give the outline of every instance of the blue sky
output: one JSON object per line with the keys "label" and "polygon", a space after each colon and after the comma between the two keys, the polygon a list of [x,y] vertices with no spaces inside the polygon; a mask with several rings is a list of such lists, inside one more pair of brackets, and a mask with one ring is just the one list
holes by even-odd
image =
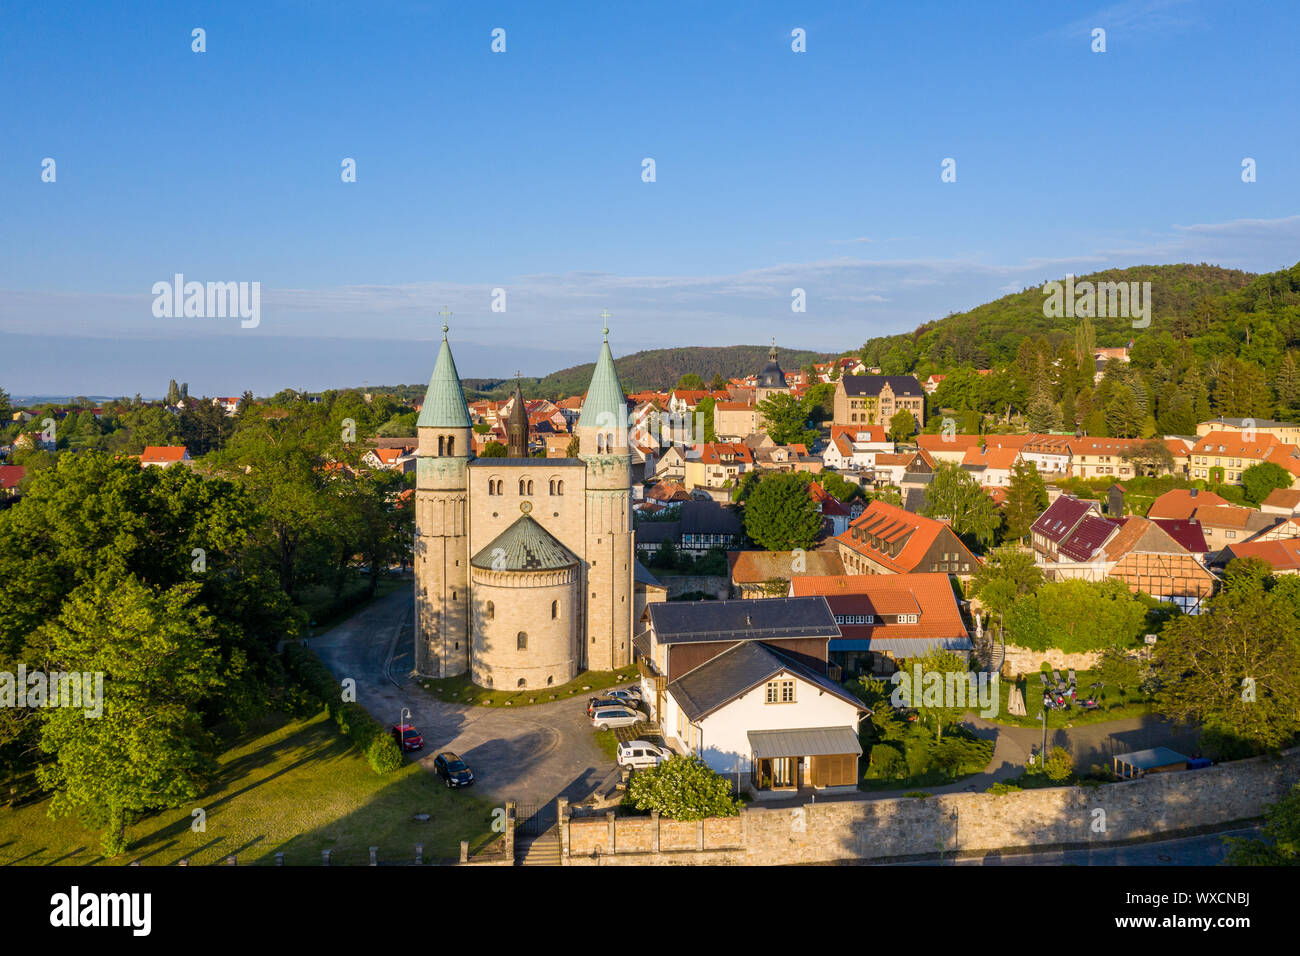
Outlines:
{"label": "blue sky", "polygon": [[[602,309],[609,308],[616,355],[650,347],[767,342],[837,351],[1068,273],[1144,263],[1200,261],[1265,272],[1300,260],[1299,4],[1277,2],[1238,7],[1188,0],[1099,3],[408,3],[365,3],[126,3],[9,5],[0,39],[0,222],[0,385],[13,393],[158,393],[173,376],[205,394],[427,379],[445,303],[462,375],[538,374],[595,357]],[[179,272],[188,280],[261,282],[261,322],[254,330],[232,319],[154,318],[151,287]],[[1257,160],[1258,181],[1241,182],[1242,158]],[[957,182],[941,183],[940,162],[956,159]],[[340,182],[343,158],[356,159],[357,182]],[[207,52],[191,52],[192,28],[206,29]],[[1106,53],[1091,52],[1093,27],[1106,29]],[[806,30],[807,53],[791,51],[793,28]],[[492,289],[506,289],[506,312],[491,312]],[[506,52],[491,52],[492,29],[506,30]],[[41,182],[43,158],[56,160],[56,182]],[[806,292],[806,313],[789,308],[794,287]],[[656,182],[642,182],[643,158],[655,159]]]}

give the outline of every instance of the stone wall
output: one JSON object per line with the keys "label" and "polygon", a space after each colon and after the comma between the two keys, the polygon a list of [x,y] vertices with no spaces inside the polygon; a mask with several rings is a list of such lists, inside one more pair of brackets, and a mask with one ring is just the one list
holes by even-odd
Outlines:
{"label": "stone wall", "polygon": [[667,594],[669,601],[678,598],[682,595],[695,592],[704,592],[719,600],[728,599],[730,590],[730,580],[727,576],[705,575],[686,575],[664,574],[652,568],[651,572],[661,584],[667,588]]}
{"label": "stone wall", "polygon": [[1097,845],[1177,834],[1259,817],[1265,804],[1280,799],[1300,777],[1300,748],[1278,757],[1262,757],[1198,770],[1148,775],[1138,780],[1092,787],[1067,787],[1015,792],[1000,796],[961,792],[925,798],[824,800],[792,808],[746,808],[739,816],[686,823],[643,817],[602,816],[569,818],[566,805],[561,804],[563,858],[566,865],[625,865],[718,864],[761,865],[911,858],[947,853]]}
{"label": "stone wall", "polygon": [[1078,670],[1090,669],[1096,665],[1102,656],[1101,652],[1067,653],[1058,649],[1033,650],[1017,645],[1007,644],[1003,673],[1013,676],[1018,675],[1031,675],[1039,672],[1044,661],[1048,662],[1051,667],[1064,671],[1072,668]]}

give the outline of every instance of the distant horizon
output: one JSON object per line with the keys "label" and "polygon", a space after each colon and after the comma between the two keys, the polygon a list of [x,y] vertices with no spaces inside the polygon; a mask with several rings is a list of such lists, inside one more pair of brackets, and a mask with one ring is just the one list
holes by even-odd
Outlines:
{"label": "distant horizon", "polygon": [[[946,6],[864,5],[819,9],[761,0],[737,10],[664,0],[649,18],[615,6],[552,9],[510,0],[491,9],[428,4],[221,6],[191,12],[109,1],[75,12],[57,1],[13,10],[1,35],[8,134],[0,160],[7,228],[0,233],[0,387],[20,393],[133,392],[184,371],[197,393],[322,389],[337,381],[428,379],[446,309],[461,376],[540,375],[595,359],[606,309],[616,356],[669,344],[716,347],[741,338],[839,352],[1054,279],[1139,264],[1210,263],[1260,274],[1294,266],[1300,245],[1300,128],[1278,120],[1300,108],[1300,4],[1272,4],[1261,18],[1198,0],[1116,0],[1092,9],[1060,4]],[[156,296],[179,275],[188,283],[257,287],[258,319],[190,316]],[[1250,64],[1249,90],[1222,81]],[[203,52],[191,49],[195,18],[206,32]],[[509,39],[493,53],[492,30]]]}

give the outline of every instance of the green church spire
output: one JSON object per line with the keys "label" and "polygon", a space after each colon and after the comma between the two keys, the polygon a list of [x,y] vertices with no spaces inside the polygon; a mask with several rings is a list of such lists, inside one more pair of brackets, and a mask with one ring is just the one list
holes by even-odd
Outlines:
{"label": "green church spire", "polygon": [[[417,423],[417,427],[470,428],[471,422],[461,383],[447,339],[448,326],[445,321],[442,327],[443,339]],[[444,309],[443,318],[450,314]]]}
{"label": "green church spire", "polygon": [[[612,354],[608,344],[608,327],[607,322],[603,330],[604,340],[581,411],[578,427],[602,428],[620,431],[626,428],[626,397],[618,378]],[[608,320],[609,312],[602,312],[602,318]]]}

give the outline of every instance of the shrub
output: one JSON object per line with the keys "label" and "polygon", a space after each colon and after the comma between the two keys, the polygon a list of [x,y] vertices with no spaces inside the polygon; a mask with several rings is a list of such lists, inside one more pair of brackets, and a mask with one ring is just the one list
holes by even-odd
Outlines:
{"label": "shrub", "polygon": [[400,748],[382,725],[357,703],[343,701],[340,685],[314,652],[302,645],[290,644],[285,647],[284,658],[286,670],[298,683],[303,694],[315,703],[316,707],[324,706],[342,734],[348,737],[364,755],[375,773],[381,775],[391,772],[401,766],[403,754]]}
{"label": "shrub", "polygon": [[1021,792],[1023,788],[1013,783],[1005,782],[996,782],[987,788],[986,792],[993,795],[998,796],[1016,792]]}
{"label": "shrub", "polygon": [[906,798],[913,798],[923,800],[932,795],[928,792],[924,791],[908,791],[902,795]]}
{"label": "shrub", "polygon": [[1058,783],[1063,782],[1069,778],[1073,772],[1073,759],[1067,750],[1059,746],[1054,746],[1048,753],[1045,763],[1044,770],[1049,779]]}
{"label": "shrub", "polygon": [[706,817],[733,816],[739,812],[739,802],[733,798],[731,784],[710,768],[697,756],[674,755],[657,766],[636,771],[628,785],[627,800],[641,810],[658,810],[664,817],[674,820],[698,820]]}

